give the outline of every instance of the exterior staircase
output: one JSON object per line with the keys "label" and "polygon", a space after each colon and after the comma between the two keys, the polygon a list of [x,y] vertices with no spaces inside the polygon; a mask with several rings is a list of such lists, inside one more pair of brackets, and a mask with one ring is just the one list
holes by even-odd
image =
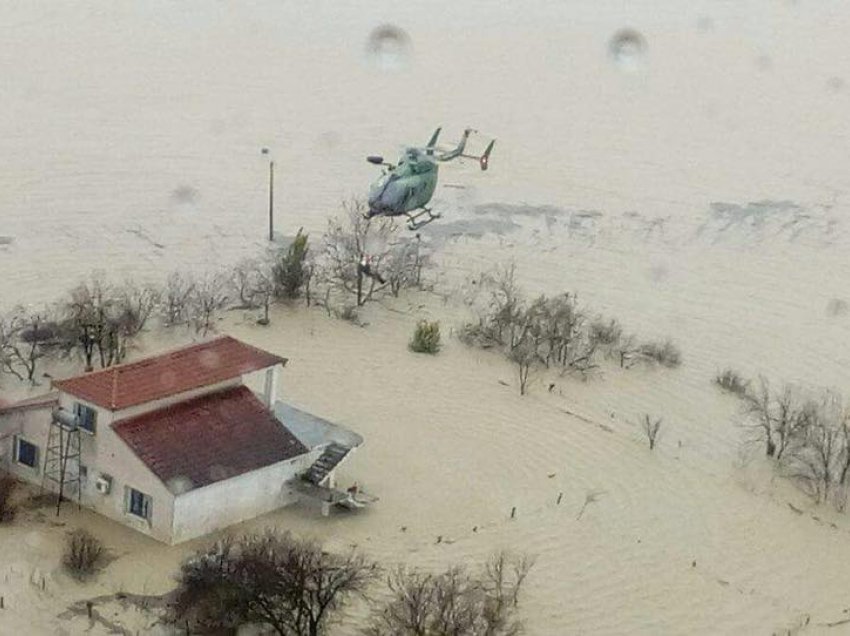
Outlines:
{"label": "exterior staircase", "polygon": [[331,471],[349,454],[352,449],[346,446],[333,442],[327,446],[319,457],[310,467],[304,476],[305,480],[317,486],[321,485]]}

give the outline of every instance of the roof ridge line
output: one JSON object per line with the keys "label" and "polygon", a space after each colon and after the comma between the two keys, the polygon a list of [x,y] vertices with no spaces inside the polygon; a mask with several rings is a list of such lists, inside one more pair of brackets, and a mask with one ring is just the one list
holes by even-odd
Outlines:
{"label": "roof ridge line", "polygon": [[67,381],[82,377],[94,377],[107,374],[109,372],[122,370],[128,367],[141,365],[152,359],[166,356],[173,353],[182,352],[187,352],[194,349],[211,344],[219,340],[230,339],[235,339],[227,334],[220,334],[215,337],[186,345],[172,347],[161,352],[148,355],[140,359],[125,362],[95,371],[55,380],[55,384],[60,384]]}

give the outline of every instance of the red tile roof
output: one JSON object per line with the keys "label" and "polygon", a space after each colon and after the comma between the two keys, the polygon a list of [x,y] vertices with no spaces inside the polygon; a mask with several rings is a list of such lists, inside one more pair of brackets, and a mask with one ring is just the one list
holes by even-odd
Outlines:
{"label": "red tile roof", "polygon": [[176,494],[192,488],[196,488],[307,453],[308,449],[274,417],[248,387],[242,386],[209,394],[141,415],[114,422],[112,428],[144,463]]}
{"label": "red tile roof", "polygon": [[54,386],[63,391],[113,411],[153,401],[191,390],[207,386],[279,364],[286,364],[287,360],[239,341],[229,336],[223,336],[209,341],[174,350],[155,356],[75,377],[53,382]]}

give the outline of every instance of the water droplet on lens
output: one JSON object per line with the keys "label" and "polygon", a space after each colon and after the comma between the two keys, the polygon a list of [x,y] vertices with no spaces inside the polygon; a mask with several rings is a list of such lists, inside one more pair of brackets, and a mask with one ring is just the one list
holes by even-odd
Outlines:
{"label": "water droplet on lens", "polygon": [[632,29],[623,29],[616,33],[612,38],[609,45],[609,50],[613,60],[623,71],[635,71],[642,68],[645,60],[647,47],[646,42],[642,35],[638,32]]}
{"label": "water droplet on lens", "polygon": [[382,70],[396,70],[404,67],[408,64],[411,52],[411,44],[409,36],[401,29],[393,25],[386,24],[378,27],[371,32],[367,45],[367,54],[370,61],[373,65]]}

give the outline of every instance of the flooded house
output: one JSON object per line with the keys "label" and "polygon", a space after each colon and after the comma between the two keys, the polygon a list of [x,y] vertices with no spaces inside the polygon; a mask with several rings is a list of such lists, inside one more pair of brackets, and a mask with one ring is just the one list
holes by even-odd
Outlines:
{"label": "flooded house", "polygon": [[358,434],[277,400],[277,388],[287,360],[226,335],[150,357],[54,382],[51,393],[0,407],[0,469],[171,545],[262,515],[306,496],[322,500],[325,514],[329,503],[347,499],[335,490],[335,470],[363,441]]}

